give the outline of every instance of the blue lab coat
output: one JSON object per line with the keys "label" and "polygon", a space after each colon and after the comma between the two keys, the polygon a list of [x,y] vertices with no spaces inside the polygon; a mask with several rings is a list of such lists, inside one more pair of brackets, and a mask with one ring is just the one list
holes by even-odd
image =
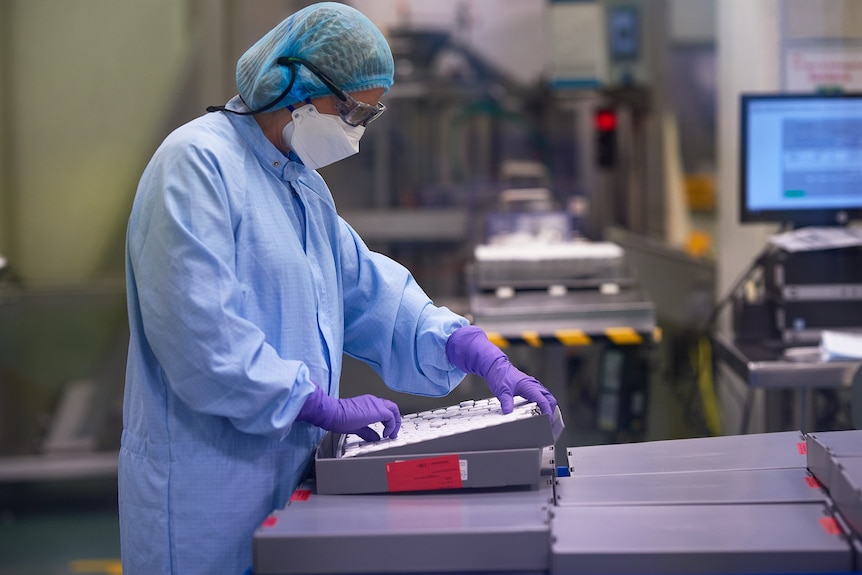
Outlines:
{"label": "blue lab coat", "polygon": [[[286,157],[267,140],[252,117],[212,112],[177,129],[158,148],[141,179],[128,224],[126,272],[130,335],[119,468],[121,546],[124,575],[168,573],[239,575],[252,565],[252,533],[272,510],[283,507],[310,465],[324,430],[294,420],[315,382],[337,397],[343,352],[369,363],[392,389],[420,395],[445,395],[465,376],[446,359],[445,344],[450,333],[468,321],[445,308],[435,307],[403,266],[368,249],[350,226],[338,216],[330,191],[317,172],[305,168],[293,155]],[[229,106],[242,107],[236,98]]]}

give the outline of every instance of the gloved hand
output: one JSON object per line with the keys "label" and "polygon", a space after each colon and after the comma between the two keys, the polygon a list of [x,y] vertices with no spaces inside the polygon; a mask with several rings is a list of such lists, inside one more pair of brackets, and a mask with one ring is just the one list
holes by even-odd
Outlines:
{"label": "gloved hand", "polygon": [[377,432],[367,426],[372,423],[382,422],[384,426],[383,437],[396,438],[401,425],[401,416],[398,406],[391,401],[370,395],[363,395],[351,398],[338,399],[331,397],[318,386],[315,386],[315,390],[307,399],[297,416],[297,420],[307,422],[326,430],[338,433],[354,433],[366,441],[377,441],[381,439]]}
{"label": "gloved hand", "polygon": [[493,394],[500,400],[501,409],[504,414],[513,412],[513,396],[518,395],[531,402],[535,402],[542,412],[552,417],[557,403],[553,395],[534,378],[522,372],[513,366],[507,356],[489,340],[483,330],[476,326],[464,326],[453,332],[448,339],[446,345],[446,353],[450,362],[463,371],[481,376],[486,380]]}

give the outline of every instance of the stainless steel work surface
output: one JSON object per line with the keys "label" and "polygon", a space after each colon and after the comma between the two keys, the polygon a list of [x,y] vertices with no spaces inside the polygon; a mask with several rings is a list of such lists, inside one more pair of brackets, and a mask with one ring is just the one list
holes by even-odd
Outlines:
{"label": "stainless steel work surface", "polygon": [[625,444],[572,447],[567,449],[570,475],[600,475],[694,471],[796,468],[806,468],[805,437],[798,431],[716,437],[668,440]]}
{"label": "stainless steel work surface", "polygon": [[826,507],[819,504],[770,504],[766,505],[703,505],[554,507],[551,523],[552,540],[551,573],[605,575],[732,573],[827,573],[852,571],[854,558],[850,545]]}
{"label": "stainless steel work surface", "polygon": [[795,361],[784,356],[783,350],[777,347],[772,348],[761,343],[736,341],[720,334],[714,334],[715,351],[718,358],[723,360],[744,380],[753,388],[792,389],[833,388],[850,387],[860,365],[860,361]]}
{"label": "stainless steel work surface", "polygon": [[805,469],[786,468],[782,469],[771,469],[695,472],[680,472],[562,477],[557,479],[555,491],[557,506],[713,504],[802,503],[826,503],[828,495]]}
{"label": "stainless steel work surface", "polygon": [[553,500],[552,478],[545,478],[540,489],[457,493],[370,495],[318,495],[309,491],[295,493],[291,501],[284,509],[274,512],[254,534],[254,574],[259,575],[290,574],[478,572],[547,572],[549,557],[549,510]]}
{"label": "stainless steel work surface", "polygon": [[807,465],[809,469],[826,488],[830,487],[836,464],[840,459],[851,457],[862,457],[862,430],[848,430],[846,431],[835,431],[810,433],[806,435],[807,451]]}

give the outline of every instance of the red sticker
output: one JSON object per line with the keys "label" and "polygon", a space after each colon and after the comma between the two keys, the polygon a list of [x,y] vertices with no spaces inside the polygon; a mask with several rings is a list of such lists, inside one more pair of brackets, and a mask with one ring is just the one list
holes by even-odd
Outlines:
{"label": "red sticker", "polygon": [[462,482],[458,454],[416,459],[389,463],[386,466],[388,490],[392,492],[405,491],[436,490],[462,488]]}
{"label": "red sticker", "polygon": [[842,531],[836,520],[832,517],[822,517],[819,521],[824,530],[827,534],[834,535],[842,535]]}
{"label": "red sticker", "polygon": [[800,455],[806,455],[807,453],[807,443],[805,442],[801,442],[797,443],[797,449]]}
{"label": "red sticker", "polygon": [[306,501],[310,498],[311,494],[311,490],[307,489],[296,489],[291,496],[289,500],[292,501]]}
{"label": "red sticker", "polygon": [[811,476],[807,476],[806,475],[805,480],[807,484],[810,488],[818,488],[821,486],[819,482],[815,477]]}
{"label": "red sticker", "polygon": [[269,516],[263,521],[262,526],[265,527],[272,527],[276,525],[277,521],[277,517],[271,516]]}

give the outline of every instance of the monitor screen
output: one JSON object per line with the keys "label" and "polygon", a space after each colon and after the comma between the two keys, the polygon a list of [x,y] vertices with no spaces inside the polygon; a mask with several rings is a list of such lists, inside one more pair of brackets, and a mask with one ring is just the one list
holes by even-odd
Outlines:
{"label": "monitor screen", "polygon": [[740,221],[745,222],[782,222],[795,225],[842,225],[853,219],[862,219],[862,94],[742,94],[741,101]]}

